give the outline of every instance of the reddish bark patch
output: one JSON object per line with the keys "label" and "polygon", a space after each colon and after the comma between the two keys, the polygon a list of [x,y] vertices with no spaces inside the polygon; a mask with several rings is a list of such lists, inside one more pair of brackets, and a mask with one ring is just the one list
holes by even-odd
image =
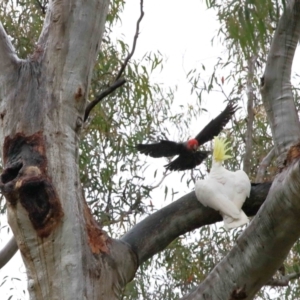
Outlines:
{"label": "reddish bark patch", "polygon": [[33,54],[30,57],[31,61],[39,61],[42,57],[44,52],[44,48],[40,45],[37,45],[34,50]]}
{"label": "reddish bark patch", "polygon": [[82,89],[80,86],[77,90],[77,92],[75,94],[75,100],[78,101],[82,99],[83,95]]}
{"label": "reddish bark patch", "polygon": [[245,289],[246,291],[246,286],[245,284],[242,288],[238,288],[234,290],[233,291],[230,296],[230,299],[228,300],[236,300],[243,299],[247,298],[247,295]]}
{"label": "reddish bark patch", "polygon": [[96,254],[103,253],[108,253],[109,251],[108,247],[109,239],[109,238],[106,232],[102,230],[98,223],[97,223],[92,215],[90,210],[86,203],[85,204],[84,215],[86,222],[86,226],[88,238],[88,242],[90,246],[92,253]]}
{"label": "reddish bark patch", "polygon": [[22,133],[18,133],[13,137],[5,137],[3,153],[4,158],[5,168],[0,177],[0,187],[8,202],[14,207],[19,201],[26,210],[29,218],[38,235],[43,238],[48,236],[58,224],[63,216],[62,208],[59,200],[50,178],[46,175],[47,166],[47,162],[45,154],[45,145],[42,132],[38,132],[30,136],[26,136]]}
{"label": "reddish bark patch", "polygon": [[23,176],[15,185],[18,190],[19,197],[21,205],[27,210],[29,217],[30,221],[40,237],[48,237],[52,230],[56,227],[63,216],[62,208],[59,200],[51,182],[49,178],[46,177],[41,174],[32,175],[30,169],[34,167],[29,167],[26,172],[28,175]]}
{"label": "reddish bark patch", "polygon": [[297,144],[291,147],[290,148],[287,154],[287,156],[284,164],[285,166],[289,166],[294,159],[299,159],[300,157],[300,143]]}
{"label": "reddish bark patch", "polygon": [[0,113],[0,117],[2,121],[3,121],[5,114],[6,116],[6,111],[4,111]]}
{"label": "reddish bark patch", "polygon": [[42,132],[38,132],[30,136],[26,136],[22,133],[18,133],[13,137],[6,137],[4,143],[3,150],[3,154],[4,164],[8,167],[22,160],[24,165],[31,166],[38,166],[44,174],[46,171],[47,162],[45,154],[45,146],[43,137]]}

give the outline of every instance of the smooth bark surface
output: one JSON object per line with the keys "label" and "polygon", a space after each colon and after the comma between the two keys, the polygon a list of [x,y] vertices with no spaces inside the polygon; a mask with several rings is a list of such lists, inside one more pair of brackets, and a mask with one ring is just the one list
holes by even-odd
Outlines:
{"label": "smooth bark surface", "polygon": [[11,43],[9,38],[6,33],[1,23],[0,24],[0,71],[1,69],[0,76],[0,80],[2,80],[1,77],[4,77],[11,72],[16,65],[19,60]]}
{"label": "smooth bark surface", "polygon": [[257,174],[255,180],[257,182],[263,182],[266,170],[267,170],[267,168],[271,163],[275,155],[275,150],[276,149],[272,148],[269,153],[265,156],[261,162],[258,167]]}
{"label": "smooth bark surface", "polygon": [[273,39],[267,61],[266,67],[262,81],[261,94],[271,128],[275,147],[275,152],[279,166],[282,166],[286,153],[291,146],[300,140],[300,126],[291,88],[291,72],[292,64],[296,48],[299,40],[300,32],[300,1],[295,0],[286,2],[286,8],[280,20]]}

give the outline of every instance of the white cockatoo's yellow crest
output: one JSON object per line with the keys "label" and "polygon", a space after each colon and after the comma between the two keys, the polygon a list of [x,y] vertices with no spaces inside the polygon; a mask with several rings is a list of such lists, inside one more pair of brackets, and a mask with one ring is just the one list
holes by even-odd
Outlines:
{"label": "white cockatoo's yellow crest", "polygon": [[232,157],[226,153],[231,149],[228,145],[230,142],[226,142],[226,139],[224,138],[214,137],[214,144],[213,159],[217,162],[222,162]]}

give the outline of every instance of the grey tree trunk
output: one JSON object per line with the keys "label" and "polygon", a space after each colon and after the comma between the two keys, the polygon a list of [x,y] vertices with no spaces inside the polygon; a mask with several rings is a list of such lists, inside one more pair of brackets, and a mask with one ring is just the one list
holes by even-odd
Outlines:
{"label": "grey tree trunk", "polygon": [[28,276],[28,287],[31,299],[43,300],[60,299],[118,299],[123,287],[133,276],[136,266],[135,257],[127,245],[121,242],[110,239],[94,220],[85,202],[80,183],[78,168],[78,148],[79,136],[84,114],[92,69],[99,50],[109,4],[108,0],[98,0],[88,1],[71,0],[69,1],[50,1],[43,29],[34,52],[28,60],[18,59],[2,26],[0,28],[0,82],[1,86],[0,119],[0,140],[4,165],[4,170],[1,176],[1,189],[7,200],[8,219],[24,261]]}

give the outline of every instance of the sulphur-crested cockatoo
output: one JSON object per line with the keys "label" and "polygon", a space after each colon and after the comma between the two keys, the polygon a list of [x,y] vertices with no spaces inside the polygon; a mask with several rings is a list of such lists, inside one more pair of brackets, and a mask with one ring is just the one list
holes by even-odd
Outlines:
{"label": "sulphur-crested cockatoo", "polygon": [[223,161],[231,157],[232,156],[226,154],[229,149],[228,144],[223,138],[214,137],[214,146],[212,167],[208,176],[205,180],[198,180],[195,185],[195,191],[197,198],[204,206],[208,206],[220,212],[223,218],[224,224],[224,228],[227,230],[240,226],[249,222],[247,217],[241,208],[246,198],[250,196],[251,184],[247,175],[244,171],[240,170],[234,172],[226,169],[221,165]]}

